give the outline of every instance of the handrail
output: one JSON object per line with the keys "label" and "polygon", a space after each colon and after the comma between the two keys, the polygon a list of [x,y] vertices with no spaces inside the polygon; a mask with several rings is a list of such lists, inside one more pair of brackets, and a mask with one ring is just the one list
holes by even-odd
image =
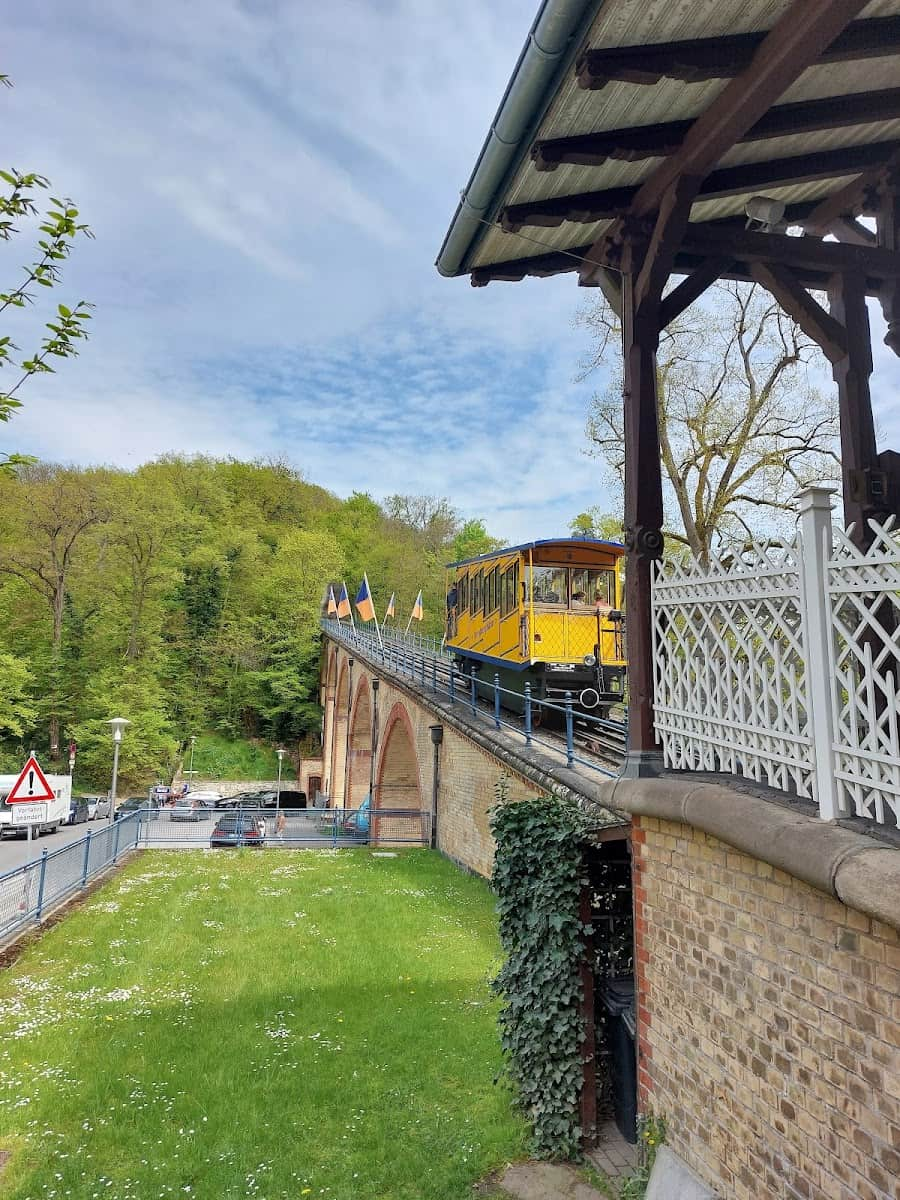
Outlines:
{"label": "handrail", "polygon": [[[421,691],[446,696],[452,705],[460,701],[470,709],[474,719],[484,715],[497,730],[505,729],[523,736],[526,746],[537,744],[558,753],[562,751],[558,743],[535,733],[534,713],[552,712],[561,715],[564,724],[566,765],[570,768],[577,764],[611,778],[617,777],[619,772],[603,767],[596,759],[576,754],[574,728],[576,715],[571,694],[567,692],[564,706],[531,696],[530,684],[526,682],[523,694],[501,686],[496,672],[492,683],[480,679],[474,671],[467,675],[458,670],[455,660],[443,649],[428,654],[417,651],[417,634],[410,637],[397,636],[381,643],[367,630],[345,625],[338,621],[324,619],[321,626],[327,634],[348,646],[367,651],[385,666],[409,677],[417,683]],[[602,737],[604,733],[625,734],[625,723],[578,712],[577,719]],[[523,705],[523,725],[503,718],[501,700],[506,695]],[[490,711],[486,712],[478,706],[482,700],[490,700]],[[466,684],[461,689],[459,683],[464,680]]]}

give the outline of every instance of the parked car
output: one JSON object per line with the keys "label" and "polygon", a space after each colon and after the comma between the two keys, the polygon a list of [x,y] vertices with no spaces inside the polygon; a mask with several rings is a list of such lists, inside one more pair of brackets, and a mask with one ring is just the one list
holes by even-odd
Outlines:
{"label": "parked car", "polygon": [[70,807],[68,817],[65,823],[68,825],[73,825],[81,823],[85,823],[90,819],[90,815],[88,802],[85,797],[73,797],[70,802]]}
{"label": "parked car", "polygon": [[274,801],[275,792],[266,790],[264,791],[248,791],[239,793],[232,796],[221,798],[216,807],[223,809],[230,809],[242,807],[249,808],[261,808],[266,806],[267,802]]}
{"label": "parked car", "polygon": [[275,792],[266,793],[267,798],[261,806],[265,808],[298,809],[305,809],[307,805],[307,795],[305,791],[288,789],[282,789],[278,797]]}
{"label": "parked car", "polygon": [[107,797],[96,795],[85,795],[80,798],[88,805],[88,821],[92,821],[105,814],[108,817],[109,812],[108,801]]}
{"label": "parked car", "polygon": [[159,819],[159,806],[155,802],[151,802],[147,796],[131,796],[116,806],[115,817],[116,821],[123,816],[142,810],[148,819]]}
{"label": "parked car", "polygon": [[222,797],[219,792],[211,790],[198,790],[188,792],[186,796],[181,797],[177,803],[186,800],[196,801],[204,807],[211,808],[221,805]]}
{"label": "parked car", "polygon": [[169,811],[171,821],[199,821],[204,819],[210,811],[213,805],[193,795],[189,794],[176,801],[175,805]]}
{"label": "parked car", "polygon": [[263,846],[266,835],[265,821],[256,817],[252,813],[240,810],[220,815],[210,838],[210,848],[238,846]]}

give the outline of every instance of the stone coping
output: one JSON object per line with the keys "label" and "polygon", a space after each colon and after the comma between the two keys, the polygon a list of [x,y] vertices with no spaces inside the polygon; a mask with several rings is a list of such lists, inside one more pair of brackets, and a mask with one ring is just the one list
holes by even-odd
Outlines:
{"label": "stone coping", "polygon": [[645,816],[687,824],[836,898],[844,904],[900,930],[900,849],[882,844],[871,836],[724,785],[668,776],[652,779],[618,779],[600,785],[600,799],[607,807],[636,816]]}

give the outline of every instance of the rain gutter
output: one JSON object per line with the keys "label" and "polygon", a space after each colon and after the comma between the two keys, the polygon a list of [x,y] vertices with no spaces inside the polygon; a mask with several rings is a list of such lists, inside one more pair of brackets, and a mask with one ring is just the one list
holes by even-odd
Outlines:
{"label": "rain gutter", "polygon": [[485,228],[484,222],[492,220],[494,207],[503,185],[518,165],[530,144],[532,136],[556,90],[556,83],[569,65],[603,0],[543,0],[468,183],[464,190],[436,261],[440,275],[451,277],[464,273],[469,258]]}

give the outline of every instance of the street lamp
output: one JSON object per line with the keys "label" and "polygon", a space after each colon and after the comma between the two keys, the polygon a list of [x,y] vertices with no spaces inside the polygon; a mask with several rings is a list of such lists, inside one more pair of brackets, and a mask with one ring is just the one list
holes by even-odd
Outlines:
{"label": "street lamp", "polygon": [[284,748],[279,748],[275,750],[278,758],[278,772],[276,790],[276,813],[280,808],[280,798],[282,771],[282,762],[286,752]]}
{"label": "street lamp", "polygon": [[110,795],[110,805],[109,820],[114,821],[117,786],[119,751],[125,726],[129,725],[130,721],[120,717],[115,717],[106,722],[111,726],[114,748],[114,753],[111,790]]}
{"label": "street lamp", "polygon": [[192,783],[194,772],[193,767],[195,746],[197,738],[194,734],[190,738],[191,749],[190,756],[190,764],[188,773],[189,783]]}

